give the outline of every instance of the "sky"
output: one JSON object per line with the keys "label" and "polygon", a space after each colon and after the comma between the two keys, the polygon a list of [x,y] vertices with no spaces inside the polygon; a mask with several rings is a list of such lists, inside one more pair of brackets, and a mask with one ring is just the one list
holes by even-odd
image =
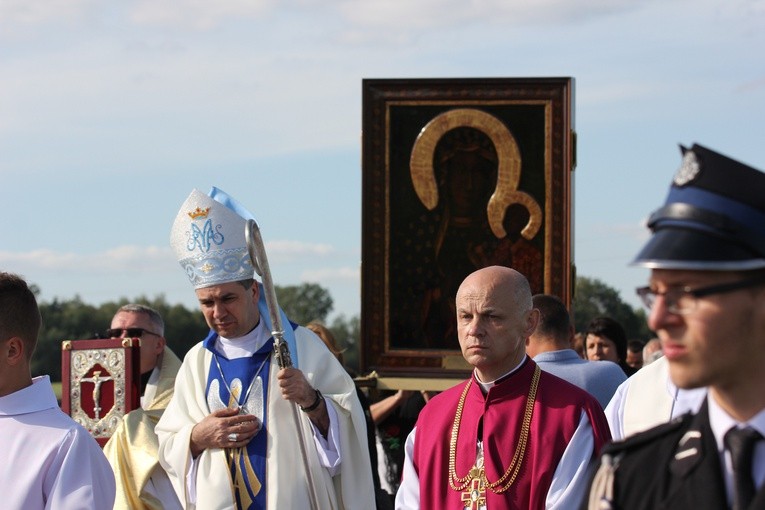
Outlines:
{"label": "sky", "polygon": [[0,262],[0,270],[20,273],[41,289],[41,301],[78,297],[94,305],[123,298],[164,296],[168,302],[196,307],[194,292],[169,247],[169,230],[180,206],[194,187],[206,193],[214,185],[232,194],[257,217],[266,244],[273,280],[278,285],[319,284],[328,289],[335,303],[330,317],[360,314],[361,220],[361,95],[363,78],[574,77],[578,161],[575,172],[573,257],[579,275],[598,279],[618,290],[625,301],[639,307],[634,288],[645,283],[648,270],[628,266],[648,236],[644,219],[663,202],[680,158],[678,144],[700,144],[765,170],[765,0],[363,0],[121,0],[0,0]]}

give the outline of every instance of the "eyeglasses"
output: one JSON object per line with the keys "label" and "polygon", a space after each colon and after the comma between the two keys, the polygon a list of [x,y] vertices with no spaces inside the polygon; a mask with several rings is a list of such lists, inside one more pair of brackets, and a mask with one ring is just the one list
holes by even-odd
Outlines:
{"label": "eyeglasses", "polygon": [[684,287],[669,288],[663,292],[658,292],[647,286],[638,288],[637,287],[636,292],[649,312],[652,310],[658,296],[663,296],[667,311],[673,314],[682,315],[686,315],[691,313],[696,309],[698,299],[706,296],[731,292],[738,290],[755,287],[765,283],[765,275],[759,277],[709,286],[695,289],[686,286]]}
{"label": "eyeglasses", "polygon": [[157,336],[162,336],[158,334],[145,329],[136,327],[137,328],[111,328],[106,330],[105,334],[107,338],[117,338],[121,337],[123,332],[125,332],[125,337],[130,338],[140,338],[145,333]]}

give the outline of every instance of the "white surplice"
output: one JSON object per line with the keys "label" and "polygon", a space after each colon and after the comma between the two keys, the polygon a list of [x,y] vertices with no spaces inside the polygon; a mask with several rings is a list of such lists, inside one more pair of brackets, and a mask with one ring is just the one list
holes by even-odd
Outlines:
{"label": "white surplice", "polygon": [[112,509],[115,495],[115,483],[111,468],[95,439],[82,427],[61,411],[47,375],[33,378],[33,384],[9,395],[0,398],[0,450],[3,460],[0,464],[0,508],[33,510],[40,509],[60,509],[73,510]]}
{"label": "white surplice", "polygon": [[[305,328],[299,327],[295,331],[300,369],[310,384],[321,391],[332,410],[330,414],[336,421],[338,451],[342,452],[339,466],[335,471],[325,467],[315,440],[313,428],[305,413],[298,412],[320,509],[374,509],[374,495],[364,415],[352,380],[319,338]],[[224,449],[207,449],[191,462],[190,439],[192,427],[210,413],[205,391],[213,355],[199,343],[187,353],[177,379],[173,398],[156,428],[160,443],[160,461],[168,474],[184,507],[211,510],[234,508],[231,479]],[[270,363],[267,403],[268,430],[266,495],[268,508],[310,508],[306,477],[298,441],[298,434],[290,403],[282,398],[276,378],[279,369],[272,355]],[[192,469],[195,498],[190,498],[187,480]]]}

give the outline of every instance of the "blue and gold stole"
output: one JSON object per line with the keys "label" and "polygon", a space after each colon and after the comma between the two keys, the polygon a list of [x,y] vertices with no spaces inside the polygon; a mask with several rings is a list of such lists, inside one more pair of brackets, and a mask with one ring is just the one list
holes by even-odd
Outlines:
{"label": "blue and gold stole", "polygon": [[[253,356],[229,360],[215,349],[216,334],[212,333],[204,342],[204,347],[213,353],[208,376],[206,392],[208,404],[211,412],[224,407],[241,407],[244,412],[257,415],[259,411],[263,415],[258,417],[262,423],[262,428],[245,447],[226,449],[226,456],[230,470],[232,491],[237,510],[266,509],[266,458],[268,430],[268,385],[270,366],[269,359],[273,351],[273,339],[269,339]],[[262,385],[253,379],[257,377],[261,379]]]}

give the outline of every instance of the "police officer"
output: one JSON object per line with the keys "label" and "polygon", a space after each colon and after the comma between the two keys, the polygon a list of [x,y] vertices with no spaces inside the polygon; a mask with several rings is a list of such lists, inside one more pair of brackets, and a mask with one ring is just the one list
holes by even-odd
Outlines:
{"label": "police officer", "polygon": [[634,262],[651,270],[649,285],[637,290],[650,312],[649,327],[659,335],[673,383],[684,389],[708,386],[708,394],[697,414],[689,414],[604,448],[583,508],[654,509],[765,509],[765,493],[762,489],[765,472],[765,399],[765,173],[696,144],[690,149],[682,148],[683,158],[664,206],[652,214],[648,222],[653,234]]}

